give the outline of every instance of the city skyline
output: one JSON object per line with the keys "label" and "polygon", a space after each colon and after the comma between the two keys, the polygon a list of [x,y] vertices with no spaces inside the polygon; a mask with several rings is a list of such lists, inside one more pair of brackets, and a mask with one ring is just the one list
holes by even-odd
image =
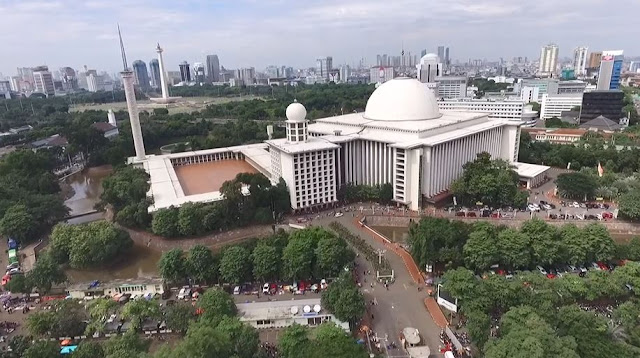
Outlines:
{"label": "city skyline", "polygon": [[[160,41],[166,49],[167,68],[176,69],[183,60],[206,63],[206,55],[217,54],[221,64],[228,68],[255,67],[284,64],[300,68],[313,67],[316,59],[323,56],[333,56],[335,64],[354,64],[364,57],[371,66],[377,53],[400,53],[402,47],[415,54],[424,49],[436,53],[438,45],[447,44],[452,50],[452,59],[464,62],[469,58],[496,59],[500,57],[527,56],[534,60],[540,48],[551,41],[559,45],[559,58],[571,57],[574,47],[585,45],[594,51],[622,47],[628,55],[640,54],[640,49],[625,28],[635,10],[640,10],[640,4],[627,0],[618,0],[619,6],[608,6],[606,12],[601,11],[602,0],[568,0],[559,4],[549,0],[541,1],[533,8],[503,0],[493,0],[480,3],[468,0],[442,1],[440,5],[413,0],[401,0],[394,2],[352,0],[348,1],[329,0],[318,4],[302,4],[288,0],[254,2],[250,0],[212,4],[198,0],[175,3],[165,1],[133,0],[123,7],[121,3],[98,0],[82,2],[76,0],[40,1],[29,0],[0,6],[0,15],[5,19],[7,28],[20,28],[20,36],[7,32],[0,34],[5,51],[11,55],[0,58],[0,72],[11,75],[17,67],[47,64],[51,68],[70,66],[77,69],[85,65],[112,73],[119,68],[115,23],[120,21],[131,61],[139,59],[146,62],[153,57],[155,43]],[[608,26],[575,26],[577,22],[589,23],[597,21]],[[480,30],[484,36],[469,42],[469,34]],[[230,14],[242,12],[243,16],[215,16],[220,13]]]}

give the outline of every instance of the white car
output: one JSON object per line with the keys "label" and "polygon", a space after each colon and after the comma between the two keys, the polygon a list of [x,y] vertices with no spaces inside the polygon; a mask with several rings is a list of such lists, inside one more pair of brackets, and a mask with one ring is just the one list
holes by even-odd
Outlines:
{"label": "white car", "polygon": [[529,204],[527,208],[528,208],[528,210],[532,212],[537,211],[535,212],[540,211],[540,209],[537,205],[533,204]]}
{"label": "white car", "polygon": [[334,216],[337,218],[338,217],[342,217],[344,214],[341,212],[337,212]]}
{"label": "white car", "polygon": [[550,210],[553,208],[548,204],[544,204],[543,207],[545,210]]}
{"label": "white car", "polygon": [[270,287],[269,283],[265,283],[263,286],[262,293],[265,294],[269,294],[270,292]]}
{"label": "white car", "polygon": [[191,293],[191,289],[188,287],[185,287],[181,288],[178,294],[177,298],[180,300],[188,299],[190,297]]}
{"label": "white car", "polygon": [[239,295],[240,293],[240,288],[239,286],[235,286],[233,292],[234,295]]}
{"label": "white car", "polygon": [[12,274],[15,274],[20,272],[20,268],[18,267],[10,269],[5,273],[10,275]]}
{"label": "white car", "polygon": [[536,267],[541,274],[546,275],[547,275],[547,271],[541,266],[536,266]]}
{"label": "white car", "polygon": [[577,202],[572,202],[574,203],[570,204],[570,207],[579,208],[580,206],[581,205]]}

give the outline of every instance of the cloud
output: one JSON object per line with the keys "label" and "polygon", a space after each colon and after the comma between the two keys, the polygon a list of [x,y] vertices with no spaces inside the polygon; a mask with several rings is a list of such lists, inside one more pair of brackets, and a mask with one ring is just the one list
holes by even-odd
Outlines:
{"label": "cloud", "polygon": [[270,64],[304,67],[314,66],[316,57],[332,55],[336,64],[355,63],[364,57],[374,61],[377,53],[399,54],[402,47],[415,54],[424,49],[434,52],[437,45],[449,45],[453,59],[490,58],[520,56],[537,57],[541,45],[550,42],[559,43],[561,56],[569,56],[574,46],[586,45],[593,49],[624,48],[626,54],[640,53],[639,46],[627,24],[635,24],[635,15],[640,9],[640,3],[633,0],[539,0],[534,3],[510,0],[215,0],[184,0],[179,2],[166,0],[22,0],[1,2],[0,13],[5,28],[15,30],[0,32],[3,53],[9,56],[0,56],[0,72],[11,75],[17,66],[30,66],[46,63],[55,68],[67,65],[78,68],[84,64],[101,70],[116,71],[119,67],[119,49],[115,23],[120,23],[129,58],[147,61],[155,57],[154,44],[159,41],[164,48],[168,67],[173,70],[181,60],[202,62],[205,54],[217,53],[225,67],[255,66],[258,70]]}

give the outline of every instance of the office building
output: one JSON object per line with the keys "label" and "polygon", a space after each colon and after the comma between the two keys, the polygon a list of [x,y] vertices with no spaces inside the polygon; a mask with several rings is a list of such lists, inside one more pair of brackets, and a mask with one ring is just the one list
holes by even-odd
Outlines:
{"label": "office building", "polygon": [[587,66],[587,68],[593,70],[597,70],[600,66],[602,56],[602,52],[600,51],[598,52],[592,52],[589,54],[589,58]]}
{"label": "office building", "polygon": [[33,68],[33,71],[34,91],[40,93],[44,94],[48,97],[55,95],[55,89],[52,75],[49,71],[47,66],[40,66]]}
{"label": "office building", "polygon": [[73,68],[69,67],[61,67],[60,70],[61,79],[64,91],[74,91],[78,89],[78,80],[76,72]]}
{"label": "office building", "polygon": [[539,63],[538,74],[541,76],[554,77],[557,69],[558,53],[558,46],[554,44],[549,44],[541,48],[541,51]]}
{"label": "office building", "polygon": [[185,165],[206,165],[214,170],[215,165],[233,162],[244,167],[249,164],[252,171],[259,171],[276,183],[283,179],[288,185],[291,207],[297,211],[333,206],[337,201],[337,192],[349,184],[381,185],[392,184],[394,201],[413,210],[419,209],[425,201],[436,201],[446,195],[451,183],[462,175],[464,164],[475,159],[478,153],[487,152],[494,158],[517,164],[521,121],[490,119],[487,113],[440,111],[434,93],[416,79],[401,77],[382,83],[369,98],[364,113],[353,113],[318,119],[312,124],[307,124],[305,107],[300,103],[294,102],[286,108],[286,138],[269,140],[264,143],[153,156],[142,159],[129,158],[129,163],[145,169],[150,175],[150,194],[153,198],[152,211],[162,207],[179,206],[188,202],[214,201],[225,199],[215,187],[209,192],[188,193],[182,186],[178,173]]}
{"label": "office building", "polygon": [[9,99],[11,98],[11,83],[10,81],[0,80],[0,98]]}
{"label": "office building", "polygon": [[437,55],[431,53],[427,54],[421,58],[419,64],[416,66],[417,70],[417,77],[420,82],[425,83],[429,83],[436,84],[436,77],[443,76],[443,66],[439,59]]}
{"label": "office building", "polygon": [[249,67],[251,68],[245,68],[237,69],[235,73],[235,79],[238,85],[242,86],[243,85],[247,86],[255,84],[256,82],[255,68],[253,67]]}
{"label": "office building", "polygon": [[552,79],[548,78],[544,79],[537,79],[522,79],[521,84],[522,88],[529,87],[536,87],[538,90],[538,97],[534,102],[541,102],[543,94],[549,94],[553,95],[558,94],[559,79]]}
{"label": "office building", "polygon": [[469,98],[465,99],[441,99],[437,101],[438,109],[443,112],[452,111],[462,111],[469,112],[488,113],[490,118],[514,120],[517,121],[523,120],[523,111],[525,104],[519,100],[500,100],[472,99]]}
{"label": "office building", "polygon": [[422,51],[421,49],[421,53],[420,57],[422,57],[420,58],[425,57],[423,56],[427,54],[427,50],[425,49],[424,49]]}
{"label": "office building", "polygon": [[21,83],[22,81],[20,77],[18,76],[13,76],[10,78],[10,82],[12,91],[17,92],[22,92],[22,88]]}
{"label": "office building", "polygon": [[179,64],[179,66],[181,81],[182,82],[186,83],[191,82],[191,77],[190,64],[185,61],[184,61]]}
{"label": "office building", "polygon": [[340,72],[339,76],[341,84],[342,83],[347,83],[349,78],[351,75],[351,69],[349,65],[344,65],[340,67]]}
{"label": "office building", "polygon": [[87,84],[87,88],[89,92],[97,92],[101,90],[103,90],[103,85],[104,85],[102,76],[97,75],[96,71],[94,69],[92,72],[88,72],[88,74],[86,78]]}
{"label": "office building", "polygon": [[160,68],[159,64],[158,59],[153,59],[149,61],[150,78],[151,86],[156,89],[161,88],[161,77]]}
{"label": "office building", "polygon": [[546,120],[555,117],[560,118],[563,111],[571,111],[574,107],[582,105],[583,95],[584,94],[554,95],[544,94],[542,97],[540,118]]}
{"label": "office building", "polygon": [[640,61],[631,61],[629,65],[629,72],[636,73],[640,72]]}
{"label": "office building", "polygon": [[619,89],[620,85],[620,79],[624,58],[622,50],[616,50],[614,51],[603,51],[598,75],[597,88],[599,90],[612,90]]}
{"label": "office building", "polygon": [[383,83],[392,79],[395,78],[395,71],[393,67],[374,66],[370,70],[370,78],[369,83],[372,84]]}
{"label": "office building", "polygon": [[624,104],[624,93],[620,90],[597,90],[585,93],[584,93],[581,105],[580,118],[580,122],[584,123],[594,119],[599,116],[603,116],[613,121],[617,121],[626,114],[622,113],[622,109]]}
{"label": "office building", "polygon": [[438,46],[437,51],[437,55],[439,59],[439,62],[443,64],[443,66],[445,69],[449,67],[450,63],[449,52],[449,47],[442,46]]}
{"label": "office building", "polygon": [[333,57],[329,56],[325,58],[321,58],[317,59],[316,75],[317,75],[323,78],[327,81],[331,80],[330,79],[330,72],[333,68],[332,58]]}
{"label": "office building", "polygon": [[557,94],[561,95],[568,94],[580,94],[585,92],[587,84],[586,82],[579,80],[570,80],[566,81],[559,81],[558,84],[556,93],[549,93],[552,94]]}
{"label": "office building", "polygon": [[534,87],[528,86],[526,86],[521,89],[520,93],[521,101],[526,104],[527,103],[536,102],[540,101],[541,97],[539,93],[540,89],[539,87],[533,86]]}
{"label": "office building", "polygon": [[574,50],[573,67],[575,75],[582,77],[586,75],[587,61],[587,55],[588,47],[578,47]]}
{"label": "office building", "polygon": [[206,79],[205,68],[203,64],[198,62],[195,62],[193,66],[193,79],[195,83],[201,84],[205,83]]}
{"label": "office building", "polygon": [[209,82],[220,82],[220,67],[219,60],[218,56],[214,54],[215,55],[207,55],[206,60],[206,70],[207,78]]}
{"label": "office building", "polygon": [[461,76],[445,76],[443,77],[436,77],[435,81],[437,84],[437,97],[439,98],[450,99],[465,98],[467,94],[467,77]]}
{"label": "office building", "polygon": [[132,65],[134,74],[135,84],[143,91],[149,90],[150,86],[150,82],[146,64],[143,60],[135,60]]}

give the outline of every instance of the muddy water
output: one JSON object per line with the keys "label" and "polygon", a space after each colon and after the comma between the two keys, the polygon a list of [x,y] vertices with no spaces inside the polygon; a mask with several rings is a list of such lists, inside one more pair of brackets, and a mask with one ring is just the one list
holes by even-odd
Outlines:
{"label": "muddy water", "polygon": [[94,211],[94,205],[99,202],[102,191],[102,181],[113,171],[111,166],[102,166],[88,169],[70,176],[64,179],[63,183],[69,186],[72,191],[73,195],[63,202],[71,209],[70,215],[76,215]]}
{"label": "muddy water", "polygon": [[379,226],[371,226],[372,229],[384,236],[392,242],[405,243],[407,242],[408,235],[409,229],[408,227],[401,227]]}
{"label": "muddy water", "polygon": [[128,254],[121,258],[117,263],[105,268],[86,270],[67,269],[65,272],[69,281],[73,283],[91,281],[95,280],[106,281],[116,279],[141,278],[159,277],[157,266],[162,254],[162,252],[151,249],[145,246],[134,245]]}
{"label": "muddy water", "polygon": [[174,168],[185,195],[191,195],[219,191],[223,183],[234,178],[239,173],[257,173],[256,169],[243,160],[224,160],[219,161],[180,166]]}

